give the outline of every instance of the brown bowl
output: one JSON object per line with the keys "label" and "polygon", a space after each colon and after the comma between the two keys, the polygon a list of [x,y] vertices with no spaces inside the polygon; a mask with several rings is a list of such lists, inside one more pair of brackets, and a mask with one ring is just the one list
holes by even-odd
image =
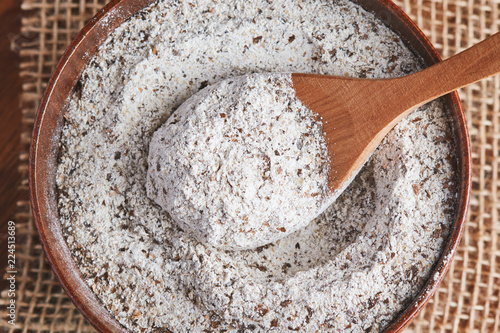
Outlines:
{"label": "brown bowl", "polygon": [[[76,306],[97,329],[103,332],[126,332],[125,328],[118,323],[97,298],[87,285],[73,259],[64,239],[58,217],[55,179],[57,167],[58,143],[63,122],[64,105],[74,86],[89,61],[110,32],[139,10],[155,0],[114,0],[103,9],[88,23],[71,44],[59,62],[50,79],[40,104],[35,121],[31,144],[29,170],[31,204],[35,222],[44,251],[52,268],[64,289]],[[470,144],[466,122],[458,94],[454,92],[444,97],[445,105],[453,124],[455,143],[457,148],[459,184],[456,217],[440,258],[434,267],[429,279],[420,293],[406,309],[387,327],[386,332],[401,332],[419,312],[432,296],[445,275],[457,248],[463,231],[469,200],[471,181],[471,165]],[[400,36],[407,46],[429,66],[441,60],[439,55],[429,41],[408,16],[389,0],[356,0],[362,7],[373,13]]]}

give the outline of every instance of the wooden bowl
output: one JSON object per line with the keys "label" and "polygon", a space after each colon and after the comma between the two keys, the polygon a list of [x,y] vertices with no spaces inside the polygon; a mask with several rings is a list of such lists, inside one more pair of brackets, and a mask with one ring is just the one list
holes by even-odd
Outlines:
{"label": "wooden bowl", "polygon": [[[101,303],[87,285],[74,261],[63,237],[57,209],[56,177],[58,146],[63,120],[64,105],[77,80],[91,58],[110,32],[139,10],[154,0],[114,0],[99,12],[83,29],[69,47],[53,72],[40,104],[35,121],[31,144],[29,170],[31,204],[35,222],[44,251],[51,266],[64,289],[76,306],[97,329],[103,332],[126,332],[127,330],[117,322]],[[466,122],[457,92],[455,92],[444,97],[446,108],[452,121],[458,158],[459,194],[456,216],[442,254],[432,271],[429,279],[420,293],[413,301],[387,328],[386,332],[401,332],[430,299],[445,275],[457,248],[463,231],[469,200],[471,181],[471,165],[470,144]],[[426,65],[431,65],[441,60],[438,54],[429,41],[410,19],[395,5],[389,0],[356,0],[363,7],[373,13],[396,32],[413,52],[422,58]]]}

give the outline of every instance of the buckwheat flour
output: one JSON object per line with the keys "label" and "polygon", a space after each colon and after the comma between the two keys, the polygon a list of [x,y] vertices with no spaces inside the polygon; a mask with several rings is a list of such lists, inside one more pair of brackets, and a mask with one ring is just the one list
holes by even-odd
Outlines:
{"label": "buckwheat flour", "polygon": [[314,118],[315,114],[296,98],[290,74],[254,74],[246,76],[235,77],[206,88],[183,103],[159,130],[154,133],[149,147],[147,192],[149,196],[167,211],[183,230],[187,231],[202,243],[225,249],[252,249],[278,240],[306,225],[333,201],[328,189],[328,153],[321,121]]}
{"label": "buckwheat flour", "polygon": [[88,65],[68,102],[62,134],[57,178],[59,214],[67,243],[87,283],[104,305],[124,327],[135,332],[313,332],[318,331],[379,332],[418,294],[440,253],[451,222],[455,216],[455,153],[450,129],[441,102],[433,102],[412,113],[391,131],[350,186],[326,211],[304,228],[273,243],[253,250],[225,251],[206,247],[179,229],[172,220],[146,193],[148,147],[153,134],[182,102],[205,86],[230,77],[257,72],[304,72],[365,77],[393,77],[407,74],[420,69],[419,61],[388,28],[370,14],[348,1],[297,0],[251,1],[235,0],[165,1],[161,0],[146,8],[115,30]]}

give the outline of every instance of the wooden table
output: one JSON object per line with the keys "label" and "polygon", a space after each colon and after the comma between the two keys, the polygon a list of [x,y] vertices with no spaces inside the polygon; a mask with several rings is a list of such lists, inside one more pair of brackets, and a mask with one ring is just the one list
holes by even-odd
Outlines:
{"label": "wooden table", "polygon": [[[21,13],[19,0],[0,0],[0,112],[1,116],[0,127],[0,269],[3,275],[7,262],[7,222],[13,219],[17,200],[28,198],[26,193],[20,192],[17,188],[21,180],[18,170],[18,160],[20,149],[21,116],[19,100],[21,89],[21,80],[19,76],[19,59],[16,53],[11,50],[11,42],[16,40],[19,34]],[[6,289],[7,281],[2,278],[0,282],[0,290]]]}

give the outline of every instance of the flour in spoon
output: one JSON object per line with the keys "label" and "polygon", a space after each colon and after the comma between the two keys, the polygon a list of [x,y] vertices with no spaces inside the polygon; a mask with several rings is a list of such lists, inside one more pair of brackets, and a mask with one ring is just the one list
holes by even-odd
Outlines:
{"label": "flour in spoon", "polygon": [[150,143],[147,190],[150,197],[166,210],[182,229],[188,232],[204,244],[226,249],[251,249],[276,241],[305,226],[332,202],[327,183],[329,159],[321,120],[296,97],[290,74],[255,74],[231,78],[204,89],[183,103],[159,130],[155,132]]}

